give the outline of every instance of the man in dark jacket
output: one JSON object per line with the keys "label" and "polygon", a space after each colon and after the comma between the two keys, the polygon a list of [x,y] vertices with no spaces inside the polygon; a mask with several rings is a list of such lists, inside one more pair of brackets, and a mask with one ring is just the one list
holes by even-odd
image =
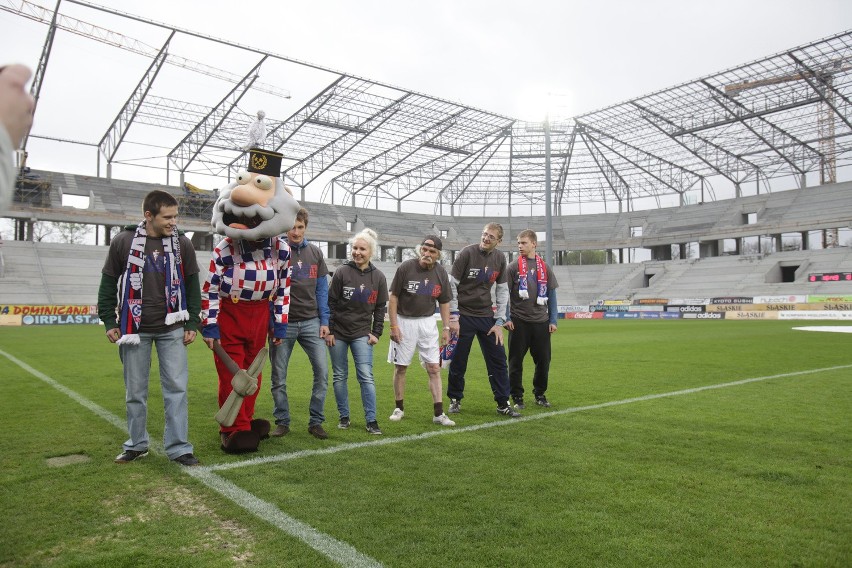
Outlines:
{"label": "man in dark jacket", "polygon": [[147,455],[149,446],[149,435],[147,429],[147,402],[152,346],[156,344],[165,414],[164,449],[168,458],[184,466],[199,465],[188,439],[188,367],[186,347],[196,339],[201,299],[196,255],[191,242],[177,230],[178,203],[173,195],[156,189],[146,196],[143,203],[144,220],[137,225],[127,227],[112,240],[102,274],[98,297],[98,313],[106,328],[106,335],[110,342],[118,344],[120,357],[123,364],[126,393],[126,411],[129,436],[115,462],[125,464]]}

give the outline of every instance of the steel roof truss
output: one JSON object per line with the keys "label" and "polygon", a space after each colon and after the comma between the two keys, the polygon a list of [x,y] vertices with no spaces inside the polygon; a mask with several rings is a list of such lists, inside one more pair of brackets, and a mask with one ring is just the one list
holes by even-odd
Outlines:
{"label": "steel roof truss", "polygon": [[[768,139],[748,122],[752,118],[747,116],[743,117],[739,117],[735,111],[729,108],[728,104],[732,104],[742,110],[750,110],[745,105],[725,95],[723,91],[703,80],[701,82],[717,96],[710,98],[728,112],[732,117],[736,117],[742,125],[774,152],[792,168],[797,173],[801,175],[805,173],[805,170],[799,166],[778,147],[775,142]],[[812,152],[819,155],[818,151],[803,143],[790,134],[761,116],[753,117],[758,122],[768,127],[771,131],[779,133],[797,142],[797,148],[810,150]]]}
{"label": "steel roof truss", "polygon": [[284,175],[294,179],[303,186],[311,182],[320,174],[338,161],[400,111],[403,104],[412,94],[406,93],[365,120],[356,128],[344,128],[345,132],[332,141],[285,170]]}
{"label": "steel roof truss", "polygon": [[243,78],[208,114],[169,154],[169,159],[175,164],[179,171],[184,172],[192,161],[196,158],[242,97],[250,88],[252,84],[257,78],[257,71],[268,56],[264,55],[260,60]]}
{"label": "steel roof truss", "polygon": [[108,163],[112,162],[119,147],[132,123],[140,110],[151,87],[167,57],[167,50],[175,32],[172,32],[128,99],[102,138],[99,144],[99,149],[106,158]]}

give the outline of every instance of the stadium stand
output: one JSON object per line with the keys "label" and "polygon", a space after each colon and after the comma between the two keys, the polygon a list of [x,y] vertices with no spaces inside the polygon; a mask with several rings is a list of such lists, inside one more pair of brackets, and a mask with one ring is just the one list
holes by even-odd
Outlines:
{"label": "stadium stand", "polygon": [[[650,247],[684,243],[803,232],[848,227],[852,224],[852,181],[691,205],[623,213],[555,216],[552,245],[554,250],[594,250]],[[506,236],[501,248],[508,252],[514,250],[514,234],[526,228],[544,232],[546,225],[546,217],[455,217],[405,212],[386,211],[312,202],[303,205],[311,211],[310,234],[316,240],[343,243],[352,235],[351,227],[358,223],[375,228],[379,232],[383,246],[413,247],[427,233],[443,230],[449,233],[445,246],[450,250],[458,250],[470,242],[476,242],[484,223],[493,220],[504,226]],[[50,205],[42,207],[16,201],[6,215],[15,218],[118,226],[139,221],[138,209],[145,194],[154,188],[169,191],[179,198],[186,197],[183,189],[170,186],[61,173],[32,171],[33,175],[50,183]],[[183,212],[181,229],[209,234],[208,209],[200,217],[192,208]],[[84,210],[61,206],[59,191],[71,186],[76,194],[92,196],[89,208]],[[641,236],[631,236],[631,227],[642,227]],[[755,213],[754,223],[746,224],[745,215]],[[206,246],[212,248],[212,239]]]}
{"label": "stadium stand", "polygon": [[[635,263],[553,267],[560,286],[557,292],[558,303],[563,306],[591,305],[607,299],[739,296],[792,295],[812,294],[837,295],[852,295],[852,282],[808,282],[808,276],[813,273],[852,272],[852,248],[838,247],[833,249],[782,252],[766,255],[730,256]],[[5,269],[0,281],[0,304],[69,304],[92,305],[96,303],[101,270],[108,247],[101,246],[6,241],[2,248]],[[375,264],[391,282],[399,263],[378,260]],[[795,268],[794,281],[782,282],[781,266]],[[198,255],[199,267],[203,274],[207,269],[208,255],[201,250]],[[344,261],[330,257],[329,266],[331,272]]]}

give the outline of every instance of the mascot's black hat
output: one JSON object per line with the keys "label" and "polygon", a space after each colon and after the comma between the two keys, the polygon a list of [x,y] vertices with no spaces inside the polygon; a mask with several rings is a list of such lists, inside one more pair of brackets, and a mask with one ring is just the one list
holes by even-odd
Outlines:
{"label": "mascot's black hat", "polygon": [[258,148],[251,148],[249,151],[249,161],[247,171],[266,175],[274,177],[279,177],[281,172],[281,165],[283,154],[265,150]]}

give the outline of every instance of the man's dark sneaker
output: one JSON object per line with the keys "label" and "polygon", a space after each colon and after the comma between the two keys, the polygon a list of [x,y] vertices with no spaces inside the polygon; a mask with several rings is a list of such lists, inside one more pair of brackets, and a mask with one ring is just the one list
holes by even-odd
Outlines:
{"label": "man's dark sneaker", "polygon": [[535,397],[535,401],[538,406],[547,407],[551,407],[551,403],[548,401],[544,395],[540,395]]}
{"label": "man's dark sneaker", "polygon": [[173,461],[183,466],[187,466],[187,467],[200,465],[200,461],[191,453],[187,453],[180,456],[171,461]]}
{"label": "man's dark sneaker", "polygon": [[313,424],[309,425],[308,432],[316,438],[323,440],[328,438],[328,435],[323,428],[321,424]]}
{"label": "man's dark sneaker", "polygon": [[350,419],[349,417],[341,417],[337,426],[340,429],[344,429],[344,430],[349,428],[351,424]]}
{"label": "man's dark sneaker", "polygon": [[281,437],[287,435],[290,431],[289,426],[284,424],[279,424],[271,434],[271,436],[276,437]]}
{"label": "man's dark sneaker", "polygon": [[525,405],[522,397],[518,397],[520,398],[513,398],[514,406],[516,409],[521,410],[525,409]]}
{"label": "man's dark sneaker", "polygon": [[124,464],[129,463],[138,459],[144,457],[148,455],[148,450],[139,451],[131,450],[126,450],[115,458],[115,463]]}
{"label": "man's dark sneaker", "polygon": [[499,405],[497,408],[497,414],[507,416],[513,418],[517,418],[521,417],[521,414],[513,409],[512,407],[507,404],[501,407]]}
{"label": "man's dark sneaker", "polygon": [[457,399],[451,398],[450,400],[450,404],[449,408],[447,412],[451,414],[456,414],[460,413],[460,401]]}
{"label": "man's dark sneaker", "polygon": [[366,428],[366,432],[373,435],[382,435],[382,432],[379,427],[376,421],[372,421],[367,423]]}

